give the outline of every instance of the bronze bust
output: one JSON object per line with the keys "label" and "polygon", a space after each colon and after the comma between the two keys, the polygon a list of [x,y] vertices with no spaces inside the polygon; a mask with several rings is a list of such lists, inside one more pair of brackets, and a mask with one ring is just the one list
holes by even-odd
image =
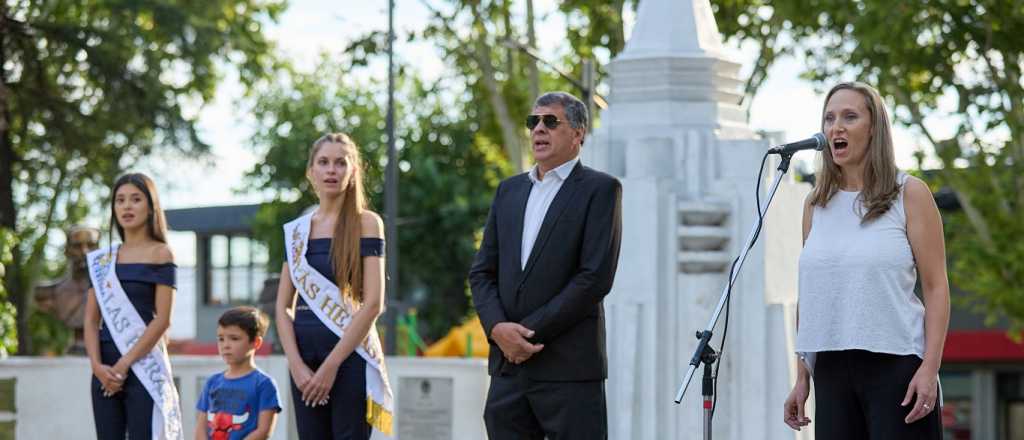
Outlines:
{"label": "bronze bust", "polygon": [[87,292],[90,287],[86,256],[89,252],[98,248],[100,236],[100,230],[88,226],[74,225],[65,232],[67,238],[64,253],[67,260],[67,270],[63,277],[36,286],[34,296],[38,309],[54,316],[72,330],[74,339],[72,345],[66,350],[66,354],[85,355],[83,334],[85,305]]}

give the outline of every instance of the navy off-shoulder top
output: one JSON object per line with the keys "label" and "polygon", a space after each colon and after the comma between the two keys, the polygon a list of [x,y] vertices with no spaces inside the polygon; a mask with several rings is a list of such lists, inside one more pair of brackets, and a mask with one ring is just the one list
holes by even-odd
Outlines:
{"label": "navy off-shoulder top", "polygon": [[[176,265],[172,263],[153,264],[149,263],[117,263],[115,267],[115,273],[128,298],[136,310],[147,325],[155,317],[155,299],[156,285],[166,285],[174,288],[176,284]],[[102,326],[100,332],[100,342],[114,342],[107,326]]]}
{"label": "navy off-shoulder top", "polygon": [[[330,255],[330,250],[332,242],[332,238],[317,238],[308,240],[306,256],[308,262],[313,268],[333,283],[337,284]],[[300,295],[297,302],[294,324],[298,326],[320,326],[326,329],[321,322]],[[360,256],[384,256],[384,239],[375,237],[361,237],[360,242]]]}

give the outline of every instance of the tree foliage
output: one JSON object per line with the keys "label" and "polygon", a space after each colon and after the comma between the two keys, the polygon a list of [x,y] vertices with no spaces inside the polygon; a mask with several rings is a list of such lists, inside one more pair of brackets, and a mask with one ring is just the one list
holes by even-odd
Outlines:
{"label": "tree foliage", "polygon": [[[713,0],[712,5],[722,37],[755,49],[757,55],[746,83],[744,101],[747,105],[763,84],[772,65],[782,57],[795,56],[807,61],[806,77],[823,88],[841,80],[859,79],[875,85],[894,107],[897,122],[921,134],[927,149],[934,152],[941,165],[929,183],[953,191],[962,210],[945,214],[951,282],[970,294],[956,299],[986,313],[990,319],[1009,317],[1013,331],[1020,331],[1024,322],[1024,296],[1019,293],[1024,281],[1024,244],[1015,238],[1024,234],[1024,149],[1024,39],[1015,32],[1024,25],[1024,4],[991,0],[952,0],[920,3],[895,3],[878,0],[819,0],[813,1]],[[506,11],[522,10],[520,1],[449,0],[435,10],[435,21],[425,34],[448,53],[451,67],[466,77],[470,92],[482,102],[502,93],[509,115],[527,112],[530,98],[521,85],[530,83],[518,50],[502,43],[510,39],[522,42],[531,23],[529,19],[518,29],[500,24],[511,22]],[[580,77],[579,60],[585,57],[611,59],[625,47],[623,12],[637,9],[640,1],[618,0],[607,1],[569,0],[560,3],[571,51],[555,64],[564,71]],[[500,112],[481,112],[481,126],[491,128],[503,125]],[[547,87],[571,88],[549,70],[542,80]],[[598,82],[606,80],[606,69],[598,68]],[[497,86],[485,87],[489,76],[496,79]],[[938,125],[955,128],[950,133],[937,130]],[[501,142],[494,129],[486,131],[491,138]],[[490,73],[480,60],[493,67]]]}
{"label": "tree foliage", "polygon": [[1016,30],[1024,26],[1024,4],[992,0],[957,0],[916,3],[895,3],[879,0],[842,1],[838,0],[751,2],[722,0],[715,3],[719,27],[725,35],[761,44],[761,57],[750,80],[754,83],[776,57],[795,53],[807,61],[806,77],[824,88],[843,80],[857,79],[875,85],[894,107],[896,121],[921,135],[925,148],[934,152],[940,165],[936,172],[926,174],[934,190],[946,188],[954,193],[961,209],[944,215],[951,283],[969,293],[956,300],[985,313],[989,319],[1008,318],[1013,333],[1024,328],[1024,297],[1019,290],[1024,283],[1024,247],[1018,239],[1024,232],[1024,157],[1024,39]]}
{"label": "tree foliage", "polygon": [[[424,84],[409,72],[404,71],[396,95],[396,144],[400,149],[399,216],[398,220],[401,278],[399,295],[406,303],[418,307],[430,338],[439,336],[468,313],[469,305],[466,287],[466,273],[475,252],[478,231],[486,217],[491,197],[499,181],[510,172],[499,147],[477,132],[475,123],[464,115],[473,115],[474,103],[442,93],[435,85]],[[312,73],[291,71],[285,81],[262,94],[253,107],[259,126],[252,142],[265,159],[248,173],[248,186],[258,189],[273,188],[277,193],[276,201],[266,204],[256,217],[256,236],[267,243],[271,251],[271,267],[280,267],[284,258],[281,225],[300,214],[302,210],[317,203],[304,173],[311,143],[326,132],[347,132],[359,146],[363,157],[366,186],[373,210],[383,207],[383,175],[387,145],[384,120],[386,96],[374,91],[386,90],[380,82],[352,80],[352,47],[344,57],[326,56]]]}
{"label": "tree foliage", "polygon": [[[550,34],[549,25],[532,14],[534,0],[458,0],[432,1],[420,0],[431,12],[433,18],[426,28],[414,37],[434,43],[445,55],[448,67],[477,101],[489,104],[481,107],[477,121],[485,135],[502,145],[514,168],[519,171],[528,168],[530,161],[526,151],[527,133],[522,127],[520,116],[528,112],[537,94],[546,90],[566,90],[581,96],[582,92],[570,81],[560,76],[561,72],[581,82],[584,73],[583,60],[595,60],[597,89],[607,86],[607,64],[626,47],[625,13],[637,11],[641,2],[637,0],[566,0],[559,3],[558,10],[565,22],[565,31],[568,47],[543,51],[536,46],[535,28]],[[778,58],[792,53],[797,46],[778,39],[779,35],[789,31],[796,38],[808,37],[812,31],[805,28],[798,34],[792,23],[813,23],[817,18],[808,16],[798,20],[791,18],[805,16],[806,7],[795,2],[784,2],[774,8],[765,0],[717,0],[711,2],[723,37],[754,45],[759,55],[745,84],[744,104],[748,104],[766,79],[768,70]],[[552,58],[538,63],[528,52]]]}
{"label": "tree foliage", "polygon": [[[600,84],[607,79],[604,64],[623,50],[625,45],[624,13],[637,10],[638,0],[616,0],[608,2],[569,0],[562,2],[554,13],[561,14],[566,24],[565,32],[569,46],[553,50],[538,51],[535,33],[552,33],[546,21],[533,16],[533,0],[447,0],[422,2],[431,12],[432,18],[424,30],[413,35],[413,39],[428,41],[443,54],[447,69],[439,83],[445,86],[440,89],[457,94],[464,90],[467,101],[476,104],[465,108],[463,122],[474,125],[476,143],[501,146],[514,171],[524,171],[531,162],[525,148],[528,135],[522,123],[538,93],[550,90],[566,90],[578,95],[583,95],[570,80],[562,77],[560,72],[579,80],[583,75],[582,59],[597,60],[596,81]],[[733,15],[754,14],[762,4],[751,2],[725,2],[719,9]],[[758,41],[768,46],[764,69],[774,60],[775,51],[782,51],[760,30]],[[460,249],[463,261],[472,256],[475,248]],[[552,58],[540,62],[531,56],[550,53]],[[403,252],[422,252],[421,246],[403,247]],[[749,94],[754,94],[763,77],[747,89]],[[479,231],[483,224],[481,217],[470,231]],[[772,24],[781,28],[781,20],[776,19]],[[447,261],[444,259],[426,258],[430,261]],[[407,266],[402,262],[403,278]],[[491,193],[480,191],[489,198]],[[738,29],[732,35],[742,34]]]}
{"label": "tree foliage", "polygon": [[43,269],[50,232],[80,220],[97,208],[98,197],[118,174],[141,158],[156,151],[175,151],[189,155],[201,154],[210,148],[198,137],[194,122],[201,104],[212,97],[224,64],[237,66],[242,82],[248,85],[264,75],[272,64],[268,42],[261,33],[264,21],[274,20],[284,6],[276,0],[160,1],[23,1],[4,1],[0,7],[0,220],[0,226],[13,230],[18,238],[5,282],[11,304],[18,310],[18,334],[22,353],[32,353],[28,321],[32,288]]}
{"label": "tree foliage", "polygon": [[487,1],[455,0],[443,3],[443,7],[437,8],[424,1],[424,5],[432,11],[432,20],[416,38],[428,40],[444,53],[450,73],[449,77],[478,102],[488,104],[477,106],[476,120],[480,125],[480,130],[503,147],[505,154],[514,170],[519,171],[527,167],[527,134],[519,116],[525,114],[535,97],[529,96],[532,90],[540,88],[530,83],[530,72],[536,64],[521,48],[525,35],[520,24],[514,23],[510,1]]}
{"label": "tree foliage", "polygon": [[[283,8],[275,1],[223,0],[208,2],[127,2],[46,0],[5,2],[0,8],[0,226],[16,232],[4,282],[11,304],[24,311],[32,282],[45,271],[44,252],[50,232],[92,213],[109,180],[140,157],[158,150],[200,155],[208,148],[197,136],[194,124],[198,106],[212,96],[222,64],[238,65],[240,80],[253,89],[253,110],[258,126],[252,142],[266,158],[248,174],[248,187],[276,191],[279,197],[259,211],[256,234],[271,247],[272,267],[283,260],[280,225],[316,201],[303,175],[309,144],[328,130],[350,132],[362,148],[372,205],[381,207],[385,148],[383,83],[352,79],[386,48],[386,36],[378,30],[353,42],[342,56],[326,57],[313,73],[286,69],[270,83],[263,80],[274,59],[260,28]],[[854,77],[876,85],[894,106],[897,121],[921,134],[942,165],[930,184],[952,189],[963,209],[945,217],[953,283],[973,294],[965,300],[994,317],[1009,317],[1017,330],[1024,321],[1024,246],[1015,238],[1024,233],[1020,212],[1024,207],[1024,96],[1022,40],[1014,31],[1024,25],[1024,5],[993,0],[946,0],[913,4],[880,1],[715,0],[711,1],[722,37],[756,48],[757,56],[746,85],[745,102],[757,93],[773,63],[786,55],[807,60],[806,76],[821,87]],[[567,46],[553,49],[555,59],[540,63],[527,52],[539,53],[535,37],[548,23],[533,14],[534,0],[420,0],[432,15],[427,26],[409,39],[429,42],[442,53],[446,68],[439,79],[426,84],[406,67],[400,71],[397,125],[401,159],[399,234],[403,297],[421,308],[434,337],[469,311],[464,278],[494,189],[501,177],[528,168],[527,133],[521,121],[540,90],[565,90],[580,93],[554,69],[579,79],[585,57],[598,60],[597,83],[607,81],[604,64],[625,48],[625,12],[636,11],[640,0],[564,0],[556,9],[565,21]],[[28,336],[27,314],[19,314],[18,335]],[[955,129],[949,134],[936,129],[935,120]]]}
{"label": "tree foliage", "polygon": [[11,230],[0,228],[0,359],[17,350],[17,329],[15,320],[16,312],[11,303],[7,301],[7,297],[8,293],[5,288],[3,282],[8,275],[7,265],[12,259],[11,249],[14,245],[16,240]]}

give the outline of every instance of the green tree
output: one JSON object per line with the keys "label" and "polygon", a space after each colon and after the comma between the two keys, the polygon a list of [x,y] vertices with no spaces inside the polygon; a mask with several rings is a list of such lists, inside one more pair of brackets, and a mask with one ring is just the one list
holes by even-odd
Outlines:
{"label": "green tree", "polygon": [[282,226],[287,221],[296,217],[305,209],[316,204],[317,199],[305,175],[309,149],[313,142],[325,133],[338,131],[348,133],[361,148],[364,164],[364,175],[371,209],[379,206],[383,174],[381,162],[387,144],[381,140],[384,124],[384,110],[378,105],[370,88],[349,84],[348,69],[331,60],[324,60],[310,73],[299,72],[290,68],[282,72],[284,80],[276,81],[254,99],[252,111],[257,126],[251,143],[263,158],[246,176],[246,187],[258,190],[269,190],[275,194],[274,200],[264,204],[254,219],[253,226],[255,235],[267,244],[270,256],[268,265],[270,270],[277,270],[285,260]]}
{"label": "green tree", "polygon": [[[535,30],[548,24],[535,21],[532,0],[450,0],[441,2],[421,2],[431,11],[432,19],[426,28],[412,37],[432,42],[442,53],[448,68],[444,81],[448,90],[464,90],[469,102],[486,104],[466,107],[463,119],[478,128],[475,132],[476,143],[502,146],[515,171],[523,171],[529,163],[525,147],[528,134],[520,120],[541,90],[567,90],[580,94],[571,83],[556,72],[561,71],[572,77],[581,78],[583,74],[582,59],[592,59],[598,62],[597,83],[606,81],[606,70],[599,63],[606,63],[625,48],[625,35],[623,14],[631,9],[635,11],[639,4],[638,0],[616,0],[609,2],[585,0],[568,0],[561,2],[558,10],[565,20],[569,47],[555,51],[542,70],[526,50],[537,53]],[[762,60],[748,84],[747,95],[752,96],[763,81],[765,72],[778,55],[788,50],[777,44],[770,32],[783,27],[782,19],[757,14],[763,6],[762,2],[715,1],[718,13],[736,17],[741,15],[753,17],[744,21],[749,27],[725,26],[726,36],[754,41],[762,46]],[[408,253],[420,251],[422,244],[411,248],[403,246],[403,280]],[[526,10],[525,18],[512,12]],[[478,221],[474,230],[478,232],[484,222]],[[471,256],[475,249],[467,249],[464,255]]]}
{"label": "green tree", "polygon": [[[819,0],[811,3],[795,0],[713,0],[712,5],[720,32],[726,40],[754,46],[758,55],[746,84],[743,104],[749,105],[776,59],[796,55],[807,61],[806,77],[822,88],[840,80],[857,78],[876,85],[894,106],[897,122],[921,134],[927,147],[936,153],[942,167],[929,179],[935,190],[942,186],[953,191],[962,210],[946,214],[946,238],[951,259],[950,274],[952,282],[970,294],[958,300],[983,312],[991,319],[1009,317],[1012,331],[1019,332],[1024,324],[1024,296],[1019,293],[1024,281],[1024,244],[1018,239],[1024,232],[1024,153],[1024,39],[1015,33],[1024,23],[1024,9],[1019,3],[993,0],[950,0],[921,3],[895,3],[879,0]],[[423,34],[445,52],[453,70],[463,73],[469,92],[481,102],[491,102],[492,109],[478,114],[483,134],[497,143],[511,143],[506,133],[515,131],[513,115],[527,111],[532,95],[523,85],[531,83],[530,62],[510,52],[504,41],[526,39],[532,47],[533,14],[520,29],[508,25],[508,11],[520,9],[512,0],[450,0],[434,10],[434,21]],[[635,11],[640,1],[620,0],[607,1],[567,0],[559,4],[567,24],[567,36],[572,49],[560,62],[563,69],[579,77],[579,58],[611,59],[625,47],[623,12],[632,7]],[[952,135],[936,134],[930,119],[956,128]],[[561,80],[549,74],[540,81],[551,87],[568,88]],[[599,69],[599,82],[605,80],[605,69]]]}
{"label": "green tree", "polygon": [[[1024,8],[1020,3],[991,0],[965,0],[916,3],[896,3],[879,0],[840,1],[834,0],[815,1],[812,15],[804,1],[786,0],[758,6],[757,14],[735,22],[718,17],[724,32],[741,38],[778,29],[797,44],[773,52],[780,54],[797,52],[807,60],[806,77],[825,88],[841,80],[858,79],[874,85],[893,103],[897,122],[918,132],[942,164],[936,172],[928,175],[933,189],[949,188],[962,209],[944,216],[951,282],[969,294],[956,300],[984,313],[991,320],[1007,317],[1013,334],[1024,328],[1024,242],[1018,239],[1024,232],[1024,133],[1024,38],[1016,31],[1024,26]],[[951,135],[937,133],[930,119],[955,129]]]}
{"label": "green tree", "polygon": [[[583,78],[583,59],[595,60],[599,90],[607,79],[606,64],[623,50],[626,42],[624,13],[639,8],[640,0],[566,0],[559,3],[558,9],[565,21],[569,46],[547,56],[553,57],[542,72],[528,52],[541,53],[536,46],[535,28],[548,25],[536,22],[533,0],[451,0],[436,2],[420,1],[432,13],[432,19],[426,28],[414,37],[433,42],[444,54],[450,69],[457,74],[457,80],[479,102],[486,102],[475,117],[482,133],[503,147],[515,170],[522,171],[528,167],[527,133],[519,117],[526,114],[538,94],[544,90],[566,90],[581,94],[571,82],[560,76],[558,71],[577,79]],[[772,14],[765,0],[718,0],[712,2],[723,36],[756,45],[759,55],[746,82],[744,104],[748,104],[766,78],[768,69],[778,57],[792,53],[794,48],[779,41],[776,36],[791,27],[787,13],[803,11],[805,6],[787,3],[778,8],[785,14]],[[525,10],[525,18],[512,13]]]}
{"label": "green tree", "polygon": [[403,285],[409,287],[404,296],[421,305],[420,320],[427,325],[429,338],[436,338],[463,319],[471,310],[466,275],[475,255],[493,195],[499,182],[512,171],[499,145],[477,132],[477,123],[462,116],[476,105],[471,99],[463,98],[453,103],[446,103],[440,87],[426,88],[415,82],[407,100],[406,110],[416,103],[415,122],[400,135],[407,147],[402,152],[402,160],[410,164],[409,170],[401,175],[400,194],[400,238]]}
{"label": "green tree", "polygon": [[[402,72],[396,97],[398,118],[396,143],[400,150],[400,178],[399,247],[401,251],[401,298],[421,308],[429,338],[437,337],[468,314],[469,304],[466,287],[466,273],[475,253],[477,232],[485,220],[492,193],[509,169],[499,147],[477,133],[475,123],[464,115],[471,113],[475,103],[439,92],[444,84],[424,85],[409,72]],[[248,187],[274,190],[277,200],[263,205],[254,223],[255,235],[270,247],[270,268],[275,271],[284,260],[281,226],[317,201],[305,177],[307,157],[312,142],[326,132],[338,131],[350,134],[359,146],[365,165],[366,188],[374,210],[383,207],[383,174],[387,143],[384,120],[386,96],[369,90],[386,90],[378,82],[353,80],[353,70],[365,61],[357,52],[364,53],[368,40],[358,40],[344,57],[325,57],[314,71],[307,73],[294,71],[256,99],[253,110],[258,126],[252,142],[265,159],[248,173]]]}
{"label": "green tree", "polygon": [[17,329],[15,320],[16,312],[10,302],[6,301],[7,295],[3,281],[6,279],[7,271],[6,265],[12,260],[11,249],[14,245],[16,240],[11,230],[0,228],[0,360],[17,349]]}
{"label": "green tree", "polygon": [[467,90],[477,101],[488,105],[476,106],[475,118],[481,132],[501,146],[514,170],[521,171],[527,168],[527,133],[519,116],[525,114],[535,97],[529,95],[541,87],[535,81],[543,81],[536,73],[536,63],[517,46],[522,42],[524,34],[514,23],[512,17],[512,0],[479,1],[475,0],[453,0],[446,3],[445,8],[437,8],[426,2],[421,2],[432,12],[432,20],[417,37],[432,42],[449,59],[448,67],[456,74],[451,76],[451,80]]}
{"label": "green tree", "polygon": [[4,281],[10,303],[16,311],[20,353],[32,353],[29,325],[32,287],[44,268],[46,248],[51,231],[82,219],[99,202],[89,197],[102,194],[115,176],[142,157],[156,151],[176,151],[189,155],[201,154],[209,148],[196,134],[195,117],[201,104],[212,97],[224,65],[237,65],[243,84],[250,85],[272,68],[268,42],[262,34],[263,22],[274,20],[284,7],[280,0],[156,1],[125,2],[52,0],[34,1],[17,0],[0,3],[0,222],[0,226],[14,231],[18,239]]}

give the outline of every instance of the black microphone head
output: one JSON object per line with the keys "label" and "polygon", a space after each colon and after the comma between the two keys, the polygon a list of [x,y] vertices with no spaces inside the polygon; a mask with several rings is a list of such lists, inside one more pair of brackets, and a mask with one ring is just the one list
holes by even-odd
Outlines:
{"label": "black microphone head", "polygon": [[818,151],[822,151],[827,144],[827,140],[824,134],[820,132],[814,134],[812,138],[816,141],[815,150]]}
{"label": "black microphone head", "polygon": [[775,147],[768,150],[767,154],[792,154],[799,151],[813,149],[816,151],[822,151],[827,144],[827,140],[824,134],[819,132],[814,134],[811,138],[805,139],[795,142]]}

